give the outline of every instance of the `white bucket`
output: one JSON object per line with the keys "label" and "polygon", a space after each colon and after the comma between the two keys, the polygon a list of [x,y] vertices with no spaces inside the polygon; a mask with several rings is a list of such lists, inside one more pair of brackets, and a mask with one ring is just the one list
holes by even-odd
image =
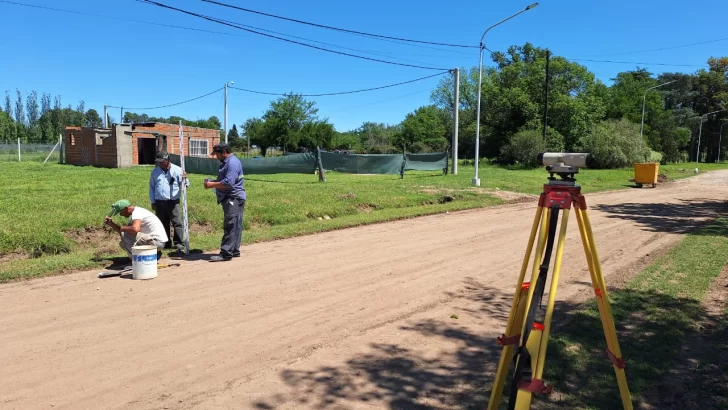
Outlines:
{"label": "white bucket", "polygon": [[132,247],[132,277],[136,280],[142,280],[157,278],[157,263],[158,259],[157,254],[157,247],[153,245],[141,245]]}

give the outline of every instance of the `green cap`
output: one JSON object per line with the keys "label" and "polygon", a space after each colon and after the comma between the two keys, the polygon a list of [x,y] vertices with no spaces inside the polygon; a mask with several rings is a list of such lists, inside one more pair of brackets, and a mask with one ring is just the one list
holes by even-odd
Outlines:
{"label": "green cap", "polygon": [[131,201],[124,199],[118,201],[111,205],[111,211],[108,216],[110,217],[114,216],[118,214],[125,208],[131,205]]}

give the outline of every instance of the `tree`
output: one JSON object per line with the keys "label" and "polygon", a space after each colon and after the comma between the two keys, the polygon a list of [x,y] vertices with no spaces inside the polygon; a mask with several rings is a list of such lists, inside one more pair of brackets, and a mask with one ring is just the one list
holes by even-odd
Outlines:
{"label": "tree", "polygon": [[5,99],[5,110],[4,110],[12,119],[12,105],[10,96],[6,90]]}
{"label": "tree", "polygon": [[239,137],[239,135],[235,124],[233,124],[232,127],[228,133],[228,139],[231,144],[233,144]]}
{"label": "tree", "polygon": [[103,122],[98,112],[94,109],[89,109],[85,114],[85,126],[89,127],[93,127],[97,128],[103,126]]}
{"label": "tree", "polygon": [[267,128],[278,136],[277,143],[283,148],[284,152],[297,149],[301,130],[304,124],[317,120],[316,115],[318,111],[313,101],[308,101],[301,96],[296,94],[291,94],[279,98],[271,103],[271,107],[263,116]]}
{"label": "tree", "polygon": [[617,168],[630,166],[636,162],[643,162],[648,160],[651,152],[644,139],[639,136],[639,125],[623,118],[619,120],[610,119],[597,124],[591,132],[580,140],[579,145],[580,150],[591,153],[594,158],[596,168]]}
{"label": "tree", "polygon": [[0,110],[0,141],[12,143],[15,137],[15,125],[13,120],[11,116],[6,112]]}
{"label": "tree", "polygon": [[38,104],[37,92],[33,90],[26,97],[26,102],[28,126],[28,141],[39,142],[41,139],[40,130],[39,126],[38,121],[40,117],[40,112]]}
{"label": "tree", "polygon": [[333,125],[329,123],[327,119],[322,120],[317,120],[308,122],[303,125],[300,132],[299,147],[304,147],[311,150],[315,149],[317,147],[324,149],[331,149],[336,132]]}
{"label": "tree", "polygon": [[268,133],[263,120],[259,118],[249,118],[241,127],[247,139],[250,139],[250,143],[259,147],[261,155],[265,157],[267,153],[268,148],[273,145],[273,138],[275,137]]}
{"label": "tree", "polygon": [[438,108],[434,105],[420,107],[413,112],[408,114],[402,124],[402,130],[397,141],[398,147],[402,147],[404,143],[411,152],[434,151],[443,151],[447,149],[448,143],[449,128],[445,118],[447,111]]}

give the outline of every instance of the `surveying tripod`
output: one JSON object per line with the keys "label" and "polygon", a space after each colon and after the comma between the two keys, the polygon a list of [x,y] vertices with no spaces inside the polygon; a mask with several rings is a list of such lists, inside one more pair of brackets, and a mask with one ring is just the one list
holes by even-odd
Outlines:
{"label": "surveying tripod", "polygon": [[[505,333],[496,340],[503,348],[489,403],[488,410],[496,410],[499,406],[511,358],[515,367],[510,385],[509,410],[529,410],[533,394],[550,394],[553,389],[542,380],[545,364],[545,360],[563,254],[569,214],[573,206],[596,298],[607,345],[606,354],[615,371],[624,410],[633,409],[624,369],[625,363],[619,347],[611,308],[587,211],[586,201],[574,177],[581,167],[587,167],[591,162],[591,154],[542,153],[538,155],[540,165],[545,165],[550,176],[541,193],[516,288]],[[539,321],[535,316],[542,301],[556,235],[559,212],[563,212],[558,238],[553,271],[544,319]],[[538,237],[530,281],[524,282],[526,272],[537,233]],[[555,173],[560,179],[554,178]]]}

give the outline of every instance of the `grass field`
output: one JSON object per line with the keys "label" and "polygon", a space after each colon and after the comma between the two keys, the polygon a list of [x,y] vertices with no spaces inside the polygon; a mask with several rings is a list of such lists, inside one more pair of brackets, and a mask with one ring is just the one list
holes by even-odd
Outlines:
{"label": "grass field", "polygon": [[[480,169],[481,189],[471,188],[474,167],[460,166],[458,175],[444,175],[440,172],[408,172],[403,180],[396,175],[353,175],[327,173],[327,183],[319,183],[316,175],[251,175],[245,179],[249,201],[246,207],[243,243],[249,243],[402,218],[502,204],[505,199],[494,190],[538,194],[548,175],[544,170],[512,170],[484,165]],[[41,276],[108,264],[107,257],[120,256],[117,237],[102,228],[103,219],[114,201],[124,197],[143,207],[149,207],[148,180],[152,167],[144,166],[127,169],[109,169],[25,162],[0,164],[0,281]],[[190,175],[189,204],[191,248],[205,250],[217,249],[221,236],[222,213],[212,193],[201,188],[204,175]],[[578,179],[585,193],[631,187],[632,169],[616,170],[583,170]],[[693,164],[661,166],[661,172],[674,179],[692,176]],[[701,164],[701,170],[728,168],[728,164]]]}
{"label": "grass field", "polygon": [[[713,283],[728,261],[728,218],[724,217],[689,235],[667,254],[656,260],[623,288],[611,292],[610,296],[621,349],[627,363],[626,372],[635,408],[674,409],[700,408],[705,409],[728,409],[728,380],[721,365],[728,362],[728,313],[724,306],[719,314],[711,316],[706,313],[704,305],[707,293],[717,286],[724,293],[723,283]],[[622,408],[613,369],[603,353],[605,343],[596,303],[590,303],[587,307],[569,312],[566,325],[554,331],[549,343],[545,377],[558,392],[545,400],[538,396],[534,408],[613,409]]]}

